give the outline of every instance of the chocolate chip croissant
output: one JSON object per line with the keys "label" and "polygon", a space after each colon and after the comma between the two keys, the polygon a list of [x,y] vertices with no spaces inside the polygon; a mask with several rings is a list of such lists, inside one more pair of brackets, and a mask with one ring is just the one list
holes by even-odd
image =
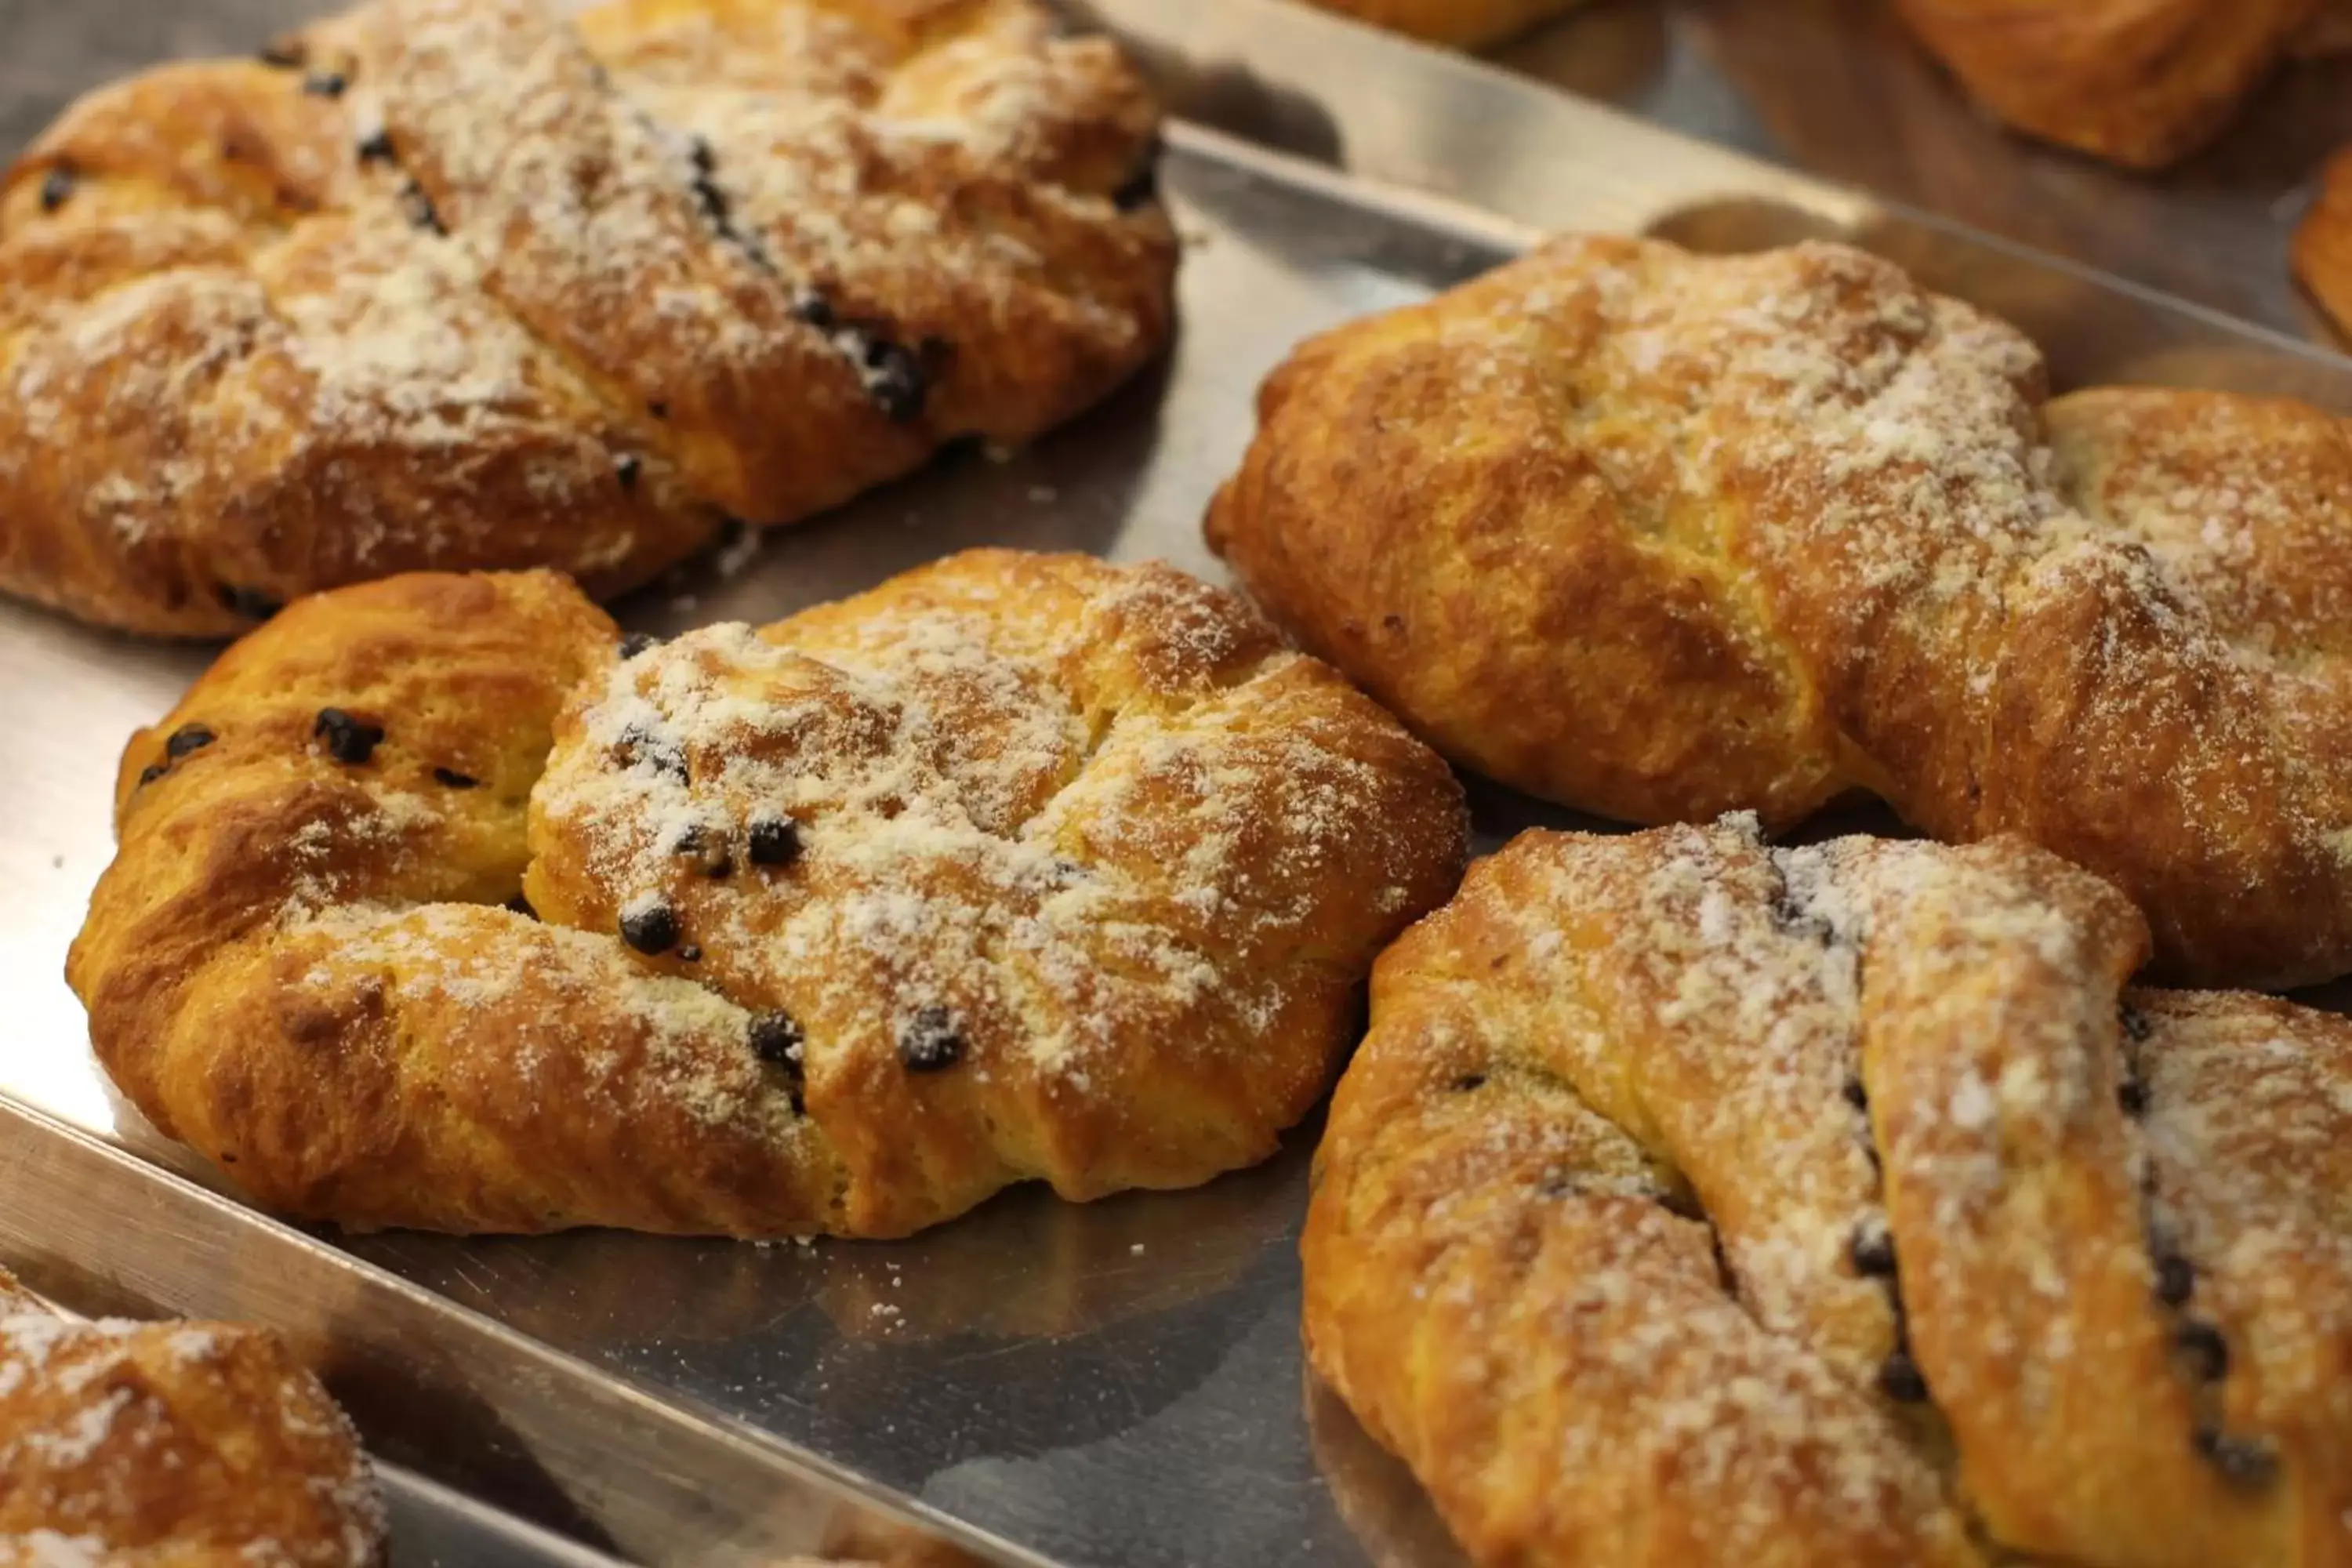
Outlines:
{"label": "chocolate chip croissant", "polygon": [[1156,112],[1139,79],[1107,41],[1063,39],[1034,1],[614,0],[564,21],[546,0],[379,0],[247,61],[171,65],[84,99],[35,143],[0,184],[0,588],[113,626],[173,636],[230,633],[301,593],[410,569],[555,566],[603,595],[645,581],[737,521],[789,523],[909,469],[953,437],[1022,442],[1087,406],[1158,351],[1170,332],[1174,238],[1150,185]]}
{"label": "chocolate chip croissant", "polygon": [[1462,792],[1444,763],[1327,667],[1293,651],[1238,598],[1162,567],[1117,568],[1087,557],[975,552],[764,628],[717,626],[663,644],[629,639],[552,574],[404,576],[303,600],[232,648],[124,758],[117,804],[121,842],[68,961],[100,1061],[137,1106],[270,1207],[352,1226],[527,1232],[590,1225],[688,1233],[901,1235],[961,1212],[1011,1183],[1041,1178],[1069,1197],[1194,1184],[1263,1158],[1328,1087],[1373,954],[1452,889],[1466,848]]}
{"label": "chocolate chip croissant", "polygon": [[1855,838],[1773,849],[1748,818],[1619,837],[1532,833],[1473,868],[1459,897],[1387,951],[1375,971],[1370,1031],[1336,1093],[1305,1236],[1305,1321],[1311,1360],[1379,1440],[1407,1459],[1476,1563],[1540,1568],[1791,1568],[2063,1563],[2086,1568],[2316,1568],[2352,1562],[2352,1022],[2256,994],[2125,989],[2149,943],[2131,905],[2100,881],[2014,838],[1963,847]]}
{"label": "chocolate chip croissant", "polygon": [[1433,301],[1349,324],[1310,342],[1265,384],[1257,440],[1208,517],[1209,540],[1276,616],[1452,756],[1520,788],[1610,816],[1653,824],[1752,808],[1780,827],[1853,791],[1879,795],[1916,826],[1949,841],[2019,833],[2112,879],[2146,910],[2168,973],[2210,983],[2293,984],[2352,970],[2352,426],[2293,402],[2162,388],[2097,388],[2047,401],[2041,355],[2019,332],[1854,249],[1822,245],[1719,258],[1633,239],[1568,238]]}
{"label": "chocolate chip croissant", "polygon": [[46,1311],[0,1270],[0,1568],[373,1568],[383,1561],[387,1525],[366,1458],[343,1414],[273,1335],[245,1326],[190,1322],[71,1321]]}

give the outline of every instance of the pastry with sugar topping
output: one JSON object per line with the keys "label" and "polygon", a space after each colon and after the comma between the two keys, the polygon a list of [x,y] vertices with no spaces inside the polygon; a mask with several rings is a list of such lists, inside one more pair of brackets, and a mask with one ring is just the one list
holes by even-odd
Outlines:
{"label": "pastry with sugar topping", "polygon": [[321,1387],[274,1335],[250,1327],[213,1323],[69,1321],[48,1312],[0,1269],[0,1563],[11,1568],[93,1568],[150,1564],[188,1568],[375,1568],[384,1561],[386,1521],[373,1474],[350,1424]]}
{"label": "pastry with sugar topping", "polygon": [[1702,257],[1655,241],[1568,237],[1434,300],[1347,325],[1304,345],[1262,389],[1260,434],[1208,517],[1209,540],[1276,616],[1455,760],[1529,792],[1615,818],[1655,824],[1750,808],[1780,828],[1853,792],[1879,795],[1912,825],[1948,841],[2019,833],[2119,884],[2147,911],[2167,973],[2204,983],[2294,984],[2352,971],[2352,425],[2296,403],[2180,389],[2105,387],[2046,400],[2041,355],[2018,331],[1854,249],[1816,243],[1747,257]]}
{"label": "pastry with sugar topping", "polygon": [[1033,1178],[1072,1198],[1193,1184],[1262,1158],[1328,1087],[1378,950],[1452,891],[1466,850],[1463,793],[1444,762],[1322,663],[1291,650],[1241,599],[1163,566],[1117,567],[1089,558],[976,551],[778,623],[622,641],[605,616],[553,574],[408,575],[303,600],[231,649],[122,759],[117,802],[121,843],[68,962],[101,1062],[136,1105],[271,1208],[351,1226],[528,1233],[583,1225],[739,1236],[908,1234]]}
{"label": "pastry with sugar topping", "polygon": [[551,0],[379,0],[244,61],[171,64],[83,99],[0,178],[0,588],[108,626],[164,636],[237,632],[300,594],[410,570],[557,567],[603,596],[646,581],[740,522],[788,524],[913,468],[951,438],[1021,444],[1091,405],[1159,352],[1171,331],[1176,241],[1152,191],[1157,112],[1139,78],[1106,39],[1066,37],[1034,0],[611,0],[566,20]]}
{"label": "pastry with sugar topping", "polygon": [[2084,1565],[2087,1568],[2305,1568],[2352,1563],[2352,1021],[2254,994],[2130,988],[2150,946],[2143,919],[2106,884],[2014,837],[1960,847],[1863,838],[1776,849],[1748,816],[1622,837],[1531,832],[1472,869],[1456,899],[1384,952],[1374,972],[1370,1026],[1334,1098],[1303,1245],[1309,1359],[1377,1439],[1409,1462],[1475,1563],[1543,1568]]}

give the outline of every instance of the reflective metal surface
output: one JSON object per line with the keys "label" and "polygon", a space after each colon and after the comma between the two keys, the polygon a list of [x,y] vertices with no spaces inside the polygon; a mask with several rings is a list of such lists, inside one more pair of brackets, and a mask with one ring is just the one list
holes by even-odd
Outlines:
{"label": "reflective metal surface", "polygon": [[2137,175],[2007,132],[1980,112],[1904,30],[1885,0],[1597,0],[1578,14],[1512,43],[1498,57],[1508,67],[1684,131],[1808,170],[2284,331],[2340,344],[2291,279],[2286,245],[2326,155],[2352,142],[2352,55],[2296,63],[2276,73],[2210,147],[2160,175]]}
{"label": "reflective metal surface", "polygon": [[[495,1539],[541,1554],[522,1561],[591,1567],[600,1557],[562,1554],[542,1530],[630,1562],[746,1567],[861,1538],[914,1534],[951,1540],[983,1563],[1037,1565],[1039,1559],[913,1509],[845,1468],[664,1401],[284,1226],[0,1097],[0,1256],[33,1291],[83,1316],[183,1317],[262,1322],[277,1328],[351,1414],[387,1471],[408,1551],[460,1563],[485,1560],[467,1553]],[[496,1510],[459,1500],[488,1498]]]}
{"label": "reflective metal surface", "polygon": [[[1025,1191],[902,1245],[756,1247],[607,1235],[483,1242],[396,1235],[323,1245],[0,1114],[0,1242],[121,1282],[157,1306],[260,1317],[319,1337],[322,1361],[375,1370],[338,1386],[396,1434],[402,1422],[368,1391],[413,1384],[436,1413],[418,1449],[475,1443],[491,1459],[432,1472],[624,1554],[678,1563],[744,1560],[815,1531],[820,1498],[911,1499],[982,1531],[1004,1561],[1145,1568],[1179,1564],[1446,1564],[1454,1556],[1411,1483],[1303,1373],[1295,1247],[1312,1125],[1270,1164],[1190,1194],[1129,1196],[1080,1208]],[[2011,313],[2050,347],[2061,380],[2168,379],[2278,388],[2352,411],[2351,363],[1555,95],[1552,91],[1264,0],[1100,0],[1090,9],[1137,46],[1192,120],[1173,128],[1165,184],[1188,239],[1181,337],[1171,361],[1090,416],[1023,454],[965,453],[823,521],[776,537],[731,577],[700,569],[621,608],[625,621],[656,631],[721,618],[768,619],[963,545],[988,542],[1159,557],[1213,574],[1197,534],[1202,507],[1249,437],[1255,384],[1302,334],[1470,276],[1548,226],[1652,229],[1733,248],[1824,230],[1884,247],[1945,286]],[[0,605],[0,731],[12,823],[0,838],[0,1091],[200,1176],[106,1094],[58,966],[108,847],[108,780],[121,737],[165,707],[206,656],[109,638],[20,607]],[[1488,843],[1536,815],[1501,791],[1474,793]],[[1334,164],[1449,194],[1444,200],[1353,182]],[[1308,161],[1252,149],[1209,126],[1271,140]],[[0,0],[0,28],[38,10]]]}

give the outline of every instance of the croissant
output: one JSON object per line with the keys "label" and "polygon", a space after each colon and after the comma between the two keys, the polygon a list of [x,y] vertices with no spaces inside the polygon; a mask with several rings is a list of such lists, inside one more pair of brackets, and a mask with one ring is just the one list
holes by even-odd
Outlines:
{"label": "croissant", "polygon": [[1305,1236],[1305,1322],[1311,1361],[1379,1440],[1409,1462],[1475,1563],[1611,1568],[2069,1564],[2081,1568],[2317,1568],[2352,1560],[2352,1022],[2254,994],[2123,989],[2149,950],[2141,918],[2105,884],[2015,838],[1961,847],[1857,838],[1771,849],[1749,817],[1620,837],[1530,832],[1473,868],[1458,898],[1386,952],[1375,970],[1370,1029],[1334,1099]]}
{"label": "croissant", "polygon": [[358,1440],[341,1411],[272,1334],[245,1326],[188,1322],[69,1321],[47,1312],[0,1270],[0,1568],[373,1568],[383,1561],[387,1530],[381,1500]]}
{"label": "croissant", "polygon": [[1853,791],[1879,795],[1914,826],[1948,841],[2019,833],[2112,879],[2146,910],[2168,973],[2193,979],[2285,985],[2352,970],[2352,443],[2343,421],[2297,404],[2160,388],[2095,388],[2045,404],[2040,355],[2009,326],[1920,289],[1891,264],[1835,245],[1711,258],[1649,241],[1570,237],[1433,301],[1342,327],[1303,346],[1264,386],[1258,437],[1208,515],[1209,541],[1276,616],[1452,757],[1511,784],[1580,808],[1641,823],[1704,819],[1745,807],[1784,827]]}
{"label": "croissant", "polygon": [[529,1232],[592,1225],[673,1233],[906,1235],[1030,1178],[1073,1197],[1194,1184],[1263,1158],[1328,1087],[1377,950],[1451,891],[1466,849],[1463,794],[1445,764],[1327,667],[1293,652],[1238,598],[1164,567],[1117,568],[1089,558],[976,551],[763,628],[716,626],[663,644],[630,638],[553,574],[412,574],[302,600],[233,647],[124,757],[116,802],[121,844],[68,959],[100,1060],[136,1106],[273,1209],[354,1226]]}
{"label": "croissant", "polygon": [[2312,0],[1896,0],[1900,15],[1979,100],[2002,121],[2034,136],[2137,168],[2158,169],[2193,151],[2225,126],[2244,100],[2291,49],[2324,47],[2343,21]]}
{"label": "croissant", "polygon": [[1150,185],[1156,112],[1138,78],[1107,41],[1063,39],[1033,0],[614,0],[563,22],[544,0],[382,0],[245,61],[168,65],[72,107],[0,181],[0,588],[114,627],[185,637],[232,633],[301,593],[408,570],[555,566],[604,596],[646,581],[740,522],[790,523],[913,468],[950,437],[1022,443],[1095,402],[1162,346],[1171,328],[1174,237]]}

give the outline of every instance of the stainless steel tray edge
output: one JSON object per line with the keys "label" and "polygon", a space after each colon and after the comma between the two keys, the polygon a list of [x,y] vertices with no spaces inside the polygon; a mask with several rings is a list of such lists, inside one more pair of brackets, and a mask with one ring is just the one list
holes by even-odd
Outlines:
{"label": "stainless steel tray edge", "polygon": [[[1118,37],[1150,70],[1174,112],[1187,121],[1340,170],[1360,186],[1437,194],[1446,207],[1483,213],[1534,235],[1562,229],[1657,235],[1704,250],[1748,250],[1809,237],[1840,239],[1887,255],[1929,284],[2005,316],[2042,344],[2061,386],[2104,380],[2191,384],[2292,396],[2352,414],[2352,359],[2344,353],[1902,205],[1685,135],[1468,57],[1435,49],[1286,0],[1073,0],[1073,10]],[[2119,360],[2116,343],[2136,345]]]}
{"label": "stainless steel tray edge", "polygon": [[658,1398],[306,1234],[141,1161],[0,1094],[0,1255],[35,1292],[87,1315],[179,1316],[268,1323],[287,1335],[354,1416],[373,1450],[425,1479],[395,1487],[396,1500],[425,1507],[444,1488],[453,1497],[485,1499],[560,1537],[645,1563],[753,1564],[818,1549],[846,1526],[919,1531],[1000,1564],[1037,1566],[1043,1560],[934,1515],[812,1454]]}

